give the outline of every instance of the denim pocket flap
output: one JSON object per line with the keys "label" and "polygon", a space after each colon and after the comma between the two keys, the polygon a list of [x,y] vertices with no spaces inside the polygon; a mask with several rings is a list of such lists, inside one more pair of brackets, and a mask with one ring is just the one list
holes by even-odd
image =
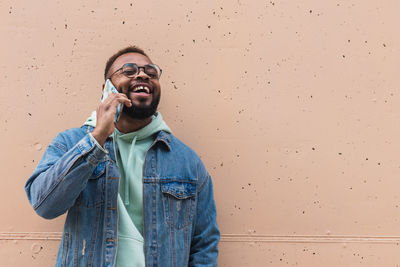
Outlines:
{"label": "denim pocket flap", "polygon": [[168,194],[176,198],[177,199],[185,199],[193,197],[196,195],[196,185],[192,183],[182,182],[166,182],[161,184],[161,191],[166,194]]}
{"label": "denim pocket flap", "polygon": [[88,179],[98,179],[105,171],[105,161],[101,161],[101,163],[100,161],[94,170],[91,177]]}

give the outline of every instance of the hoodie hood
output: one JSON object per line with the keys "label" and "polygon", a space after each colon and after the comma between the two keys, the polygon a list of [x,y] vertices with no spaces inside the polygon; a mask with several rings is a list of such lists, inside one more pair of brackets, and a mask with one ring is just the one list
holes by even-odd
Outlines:
{"label": "hoodie hood", "polygon": [[161,114],[157,111],[152,117],[152,121],[147,125],[144,127],[134,132],[126,133],[125,134],[121,132],[116,128],[115,127],[114,135],[118,138],[126,142],[130,142],[134,139],[137,140],[141,140],[146,138],[160,131],[165,131],[169,133],[171,133],[170,129],[164,121]]}
{"label": "hoodie hood", "polygon": [[96,125],[97,116],[96,111],[92,111],[91,115],[90,115],[84,123],[84,125],[88,125],[93,127],[97,126]]}

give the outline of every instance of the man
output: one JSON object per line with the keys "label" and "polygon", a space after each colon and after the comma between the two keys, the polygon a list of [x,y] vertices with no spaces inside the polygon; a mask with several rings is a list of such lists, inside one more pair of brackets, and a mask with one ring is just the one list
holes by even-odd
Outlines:
{"label": "man", "polygon": [[[173,135],[157,110],[161,92],[159,80],[161,71],[139,47],[131,46],[119,51],[108,60],[105,70],[105,87],[114,85],[118,92],[110,95],[99,106],[81,128],[74,128],[61,133],[51,142],[36,169],[25,185],[25,189],[29,200],[35,211],[41,216],[47,219],[52,219],[68,211],[57,259],[56,266],[117,266],[121,267],[158,266],[217,266],[219,231],[216,221],[216,211],[211,178],[196,154]],[[124,105],[121,114],[116,122],[117,106]]]}

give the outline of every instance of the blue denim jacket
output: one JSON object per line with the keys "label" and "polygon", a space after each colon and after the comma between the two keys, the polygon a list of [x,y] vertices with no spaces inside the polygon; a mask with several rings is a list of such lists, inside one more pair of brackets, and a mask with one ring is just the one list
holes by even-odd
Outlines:
{"label": "blue denim jacket", "polygon": [[[88,126],[63,131],[51,142],[36,169],[26,183],[25,188],[29,200],[35,211],[44,218],[51,219],[68,212],[55,266],[114,266],[118,242],[117,235],[118,215],[117,202],[119,175],[112,142],[109,138],[104,146],[111,153],[106,153],[96,146],[88,134],[93,128]],[[218,244],[220,235],[216,220],[216,209],[214,201],[212,181],[198,156],[189,148],[171,134],[160,131],[146,155],[143,171],[143,196],[145,255],[146,266],[160,266],[164,267],[175,266],[217,266]]]}

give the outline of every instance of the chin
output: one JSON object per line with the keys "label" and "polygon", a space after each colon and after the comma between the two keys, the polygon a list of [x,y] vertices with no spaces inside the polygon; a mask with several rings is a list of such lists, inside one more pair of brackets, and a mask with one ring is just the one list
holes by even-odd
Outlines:
{"label": "chin", "polygon": [[145,119],[154,115],[157,110],[157,106],[149,105],[151,106],[139,107],[135,106],[129,107],[124,107],[122,112],[124,113],[131,118],[138,119]]}

